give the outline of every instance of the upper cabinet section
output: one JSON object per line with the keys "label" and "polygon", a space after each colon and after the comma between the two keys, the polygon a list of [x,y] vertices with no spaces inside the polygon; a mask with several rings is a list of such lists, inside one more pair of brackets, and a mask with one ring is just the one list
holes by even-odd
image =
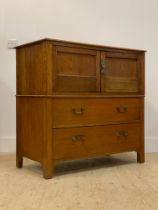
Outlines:
{"label": "upper cabinet section", "polygon": [[116,94],[125,94],[144,95],[144,51],[110,47],[98,46],[87,44],[82,44],[56,40],[50,40],[46,39],[30,43],[17,47],[16,53],[17,57],[17,95],[51,95],[55,93],[69,94],[70,93],[100,93],[109,95]]}

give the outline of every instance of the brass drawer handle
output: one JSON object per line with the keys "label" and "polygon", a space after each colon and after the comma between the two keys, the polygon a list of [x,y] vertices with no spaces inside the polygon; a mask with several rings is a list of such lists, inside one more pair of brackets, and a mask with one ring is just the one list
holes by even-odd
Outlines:
{"label": "brass drawer handle", "polygon": [[127,107],[123,106],[119,106],[116,108],[119,113],[123,113],[127,112]]}
{"label": "brass drawer handle", "polygon": [[128,132],[124,131],[120,131],[116,133],[116,134],[118,138],[123,138],[121,137],[126,138],[128,137]]}
{"label": "brass drawer handle", "polygon": [[71,138],[72,142],[76,142],[79,141],[84,142],[85,140],[85,135],[81,134],[74,136]]}
{"label": "brass drawer handle", "polygon": [[81,107],[78,111],[76,108],[72,108],[72,113],[76,115],[82,115],[85,111],[85,109]]}

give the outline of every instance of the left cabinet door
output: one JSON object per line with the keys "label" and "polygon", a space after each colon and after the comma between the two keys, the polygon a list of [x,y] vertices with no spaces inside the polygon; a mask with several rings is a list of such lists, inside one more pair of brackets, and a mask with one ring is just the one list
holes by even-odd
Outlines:
{"label": "left cabinet door", "polygon": [[54,92],[96,92],[100,91],[100,52],[95,50],[85,49],[76,47],[56,46],[55,45],[53,52],[53,64],[54,68],[53,89]]}

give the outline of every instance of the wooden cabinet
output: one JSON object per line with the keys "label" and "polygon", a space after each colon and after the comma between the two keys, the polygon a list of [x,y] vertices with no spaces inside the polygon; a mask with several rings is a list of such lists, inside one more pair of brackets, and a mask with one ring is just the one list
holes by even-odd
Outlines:
{"label": "wooden cabinet", "polygon": [[38,41],[21,45],[16,48],[17,62],[17,167],[22,167],[23,157],[26,157],[41,163],[43,167],[43,173],[45,178],[52,178],[54,167],[59,161],[70,160],[129,151],[137,151],[137,162],[144,162],[144,57],[145,51],[78,43],[49,39],[44,39]]}

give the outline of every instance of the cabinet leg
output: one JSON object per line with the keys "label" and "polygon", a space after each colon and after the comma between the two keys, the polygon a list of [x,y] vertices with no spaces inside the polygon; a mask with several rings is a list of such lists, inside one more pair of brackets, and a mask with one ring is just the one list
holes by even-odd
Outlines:
{"label": "cabinet leg", "polygon": [[54,171],[54,166],[53,165],[47,166],[49,165],[43,165],[43,176],[45,179],[49,179],[53,177]]}
{"label": "cabinet leg", "polygon": [[16,159],[16,164],[17,168],[22,168],[23,166],[23,157],[20,156],[20,158],[17,154]]}
{"label": "cabinet leg", "polygon": [[145,161],[145,155],[144,151],[141,151],[137,152],[137,162],[142,163],[146,162]]}

